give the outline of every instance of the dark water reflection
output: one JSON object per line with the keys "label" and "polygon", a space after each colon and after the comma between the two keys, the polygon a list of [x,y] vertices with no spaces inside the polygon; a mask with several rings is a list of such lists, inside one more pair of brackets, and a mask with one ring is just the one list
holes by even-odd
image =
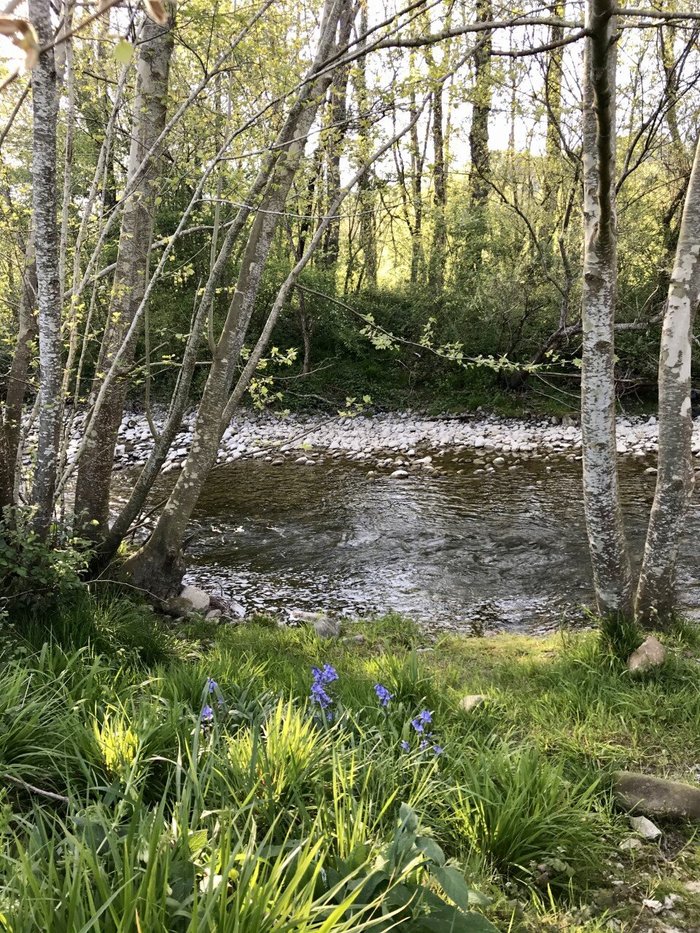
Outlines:
{"label": "dark water reflection", "polygon": [[[247,611],[286,608],[339,610],[354,615],[395,610],[439,628],[457,626],[532,630],[582,618],[581,606],[591,600],[591,578],[582,516],[580,462],[529,460],[510,471],[507,465],[493,473],[474,473],[469,459],[440,463],[446,475],[420,474],[400,481],[381,474],[368,477],[368,466],[337,461],[308,466],[247,461],[216,468],[194,516],[199,530],[191,549],[193,564],[190,578],[244,605]],[[622,462],[621,479],[627,524],[637,559],[640,554],[655,478],[644,474],[645,462],[627,460]],[[700,529],[700,509],[696,500],[687,523],[679,579],[684,604],[700,607],[700,586],[694,549]]]}

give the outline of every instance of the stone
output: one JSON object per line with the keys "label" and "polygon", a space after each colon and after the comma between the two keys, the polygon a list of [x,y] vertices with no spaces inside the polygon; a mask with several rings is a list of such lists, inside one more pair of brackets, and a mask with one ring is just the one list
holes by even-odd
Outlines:
{"label": "stone", "polygon": [[219,609],[211,609],[206,613],[205,618],[208,621],[212,621],[219,620],[222,616],[222,611]]}
{"label": "stone", "polygon": [[163,602],[163,612],[167,615],[177,618],[185,617],[193,611],[191,603],[188,600],[181,597],[173,597]]}
{"label": "stone", "polygon": [[651,821],[643,816],[638,817],[630,817],[629,820],[632,829],[645,839],[653,841],[659,838],[662,834],[660,829]]}
{"label": "stone", "polygon": [[484,704],[486,698],[482,695],[466,695],[460,701],[460,708],[466,712],[470,712]]}
{"label": "stone", "polygon": [[700,822],[700,787],[656,777],[641,773],[618,771],[613,775],[613,793],[616,801],[625,810],[638,812],[654,816],[662,816],[688,819]]}
{"label": "stone", "polygon": [[660,666],[665,662],[667,654],[666,650],[662,644],[653,636],[649,636],[629,657],[627,666],[630,672],[642,672],[654,667]]}
{"label": "stone", "polygon": [[620,843],[619,848],[622,851],[628,851],[635,850],[643,848],[643,844],[641,840],[637,837],[628,837]]}
{"label": "stone", "polygon": [[409,476],[409,474],[406,470],[402,469],[397,469],[390,474],[390,478],[405,478]]}
{"label": "stone", "polygon": [[313,624],[317,635],[321,638],[336,638],[340,635],[341,629],[341,623],[337,620],[324,615],[316,618]]}
{"label": "stone", "polygon": [[209,609],[210,603],[210,598],[208,594],[201,589],[193,585],[187,585],[181,592],[179,598],[187,601],[190,605],[190,611],[205,612]]}

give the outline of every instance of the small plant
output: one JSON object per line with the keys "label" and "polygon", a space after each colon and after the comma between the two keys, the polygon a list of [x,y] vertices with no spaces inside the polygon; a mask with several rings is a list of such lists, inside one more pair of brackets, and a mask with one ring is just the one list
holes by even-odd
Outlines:
{"label": "small plant", "polygon": [[34,609],[64,602],[84,589],[80,576],[87,567],[90,555],[88,541],[75,537],[56,539],[46,544],[31,528],[32,512],[25,510],[4,508],[0,521],[0,587],[7,610],[10,614],[19,609]]}

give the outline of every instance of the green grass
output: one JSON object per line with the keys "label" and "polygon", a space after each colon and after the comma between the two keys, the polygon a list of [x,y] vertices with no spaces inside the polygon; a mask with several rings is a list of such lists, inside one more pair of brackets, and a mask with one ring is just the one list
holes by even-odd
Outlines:
{"label": "green grass", "polygon": [[[682,892],[672,925],[686,930],[700,899],[683,886],[700,868],[696,838],[690,825],[666,826],[662,844],[622,853],[618,847],[630,830],[610,800],[611,771],[627,766],[691,781],[698,763],[700,710],[697,631],[680,625],[666,638],[671,661],[658,673],[632,679],[594,633],[538,639],[510,635],[487,639],[449,637],[433,645],[409,622],[394,616],[347,627],[346,640],[320,641],[309,628],[280,629],[264,619],[243,626],[165,626],[142,608],[114,598],[80,601],[57,618],[4,626],[0,672],[0,928],[13,931],[318,930],[480,930],[488,920],[499,930],[599,931],[613,918],[626,930],[653,929],[642,898]],[[329,663],[337,669],[330,723],[309,700],[312,667]],[[425,751],[411,723],[424,708],[432,711],[431,736]],[[462,696],[481,693],[487,701],[469,714],[459,709]],[[373,687],[380,682],[394,695],[387,709],[380,708]],[[205,703],[215,708],[213,722],[203,728],[199,716]],[[210,695],[208,677],[219,685]]]}

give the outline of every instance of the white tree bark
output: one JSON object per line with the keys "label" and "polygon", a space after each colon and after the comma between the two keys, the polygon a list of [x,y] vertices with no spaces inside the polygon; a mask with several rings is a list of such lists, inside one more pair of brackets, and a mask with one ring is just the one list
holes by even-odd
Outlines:
{"label": "white tree bark", "polygon": [[61,296],[59,272],[59,240],[57,224],[56,143],[57,108],[57,88],[50,4],[48,0],[28,0],[29,17],[36,31],[40,44],[44,49],[32,74],[33,121],[32,156],[32,194],[37,280],[40,380],[39,385],[40,409],[38,431],[38,446],[32,500],[36,509],[35,528],[42,537],[47,535],[52,518],[60,436],[62,364],[61,331]]}
{"label": "white tree bark", "polygon": [[[131,366],[136,343],[135,335],[130,339],[125,352],[122,347],[145,294],[148,272],[148,261],[153,229],[160,164],[155,144],[165,126],[170,61],[173,47],[172,22],[165,27],[146,19],[141,31],[137,67],[137,86],[132,119],[132,136],[127,177],[127,188],[134,186],[134,192],[124,208],[108,318],[97,368],[96,381],[98,388],[102,381],[104,370],[110,367],[118,352],[122,351],[121,369]],[[109,494],[115,446],[127,391],[127,381],[121,376],[114,380],[98,415],[90,421],[84,454],[80,460],[76,489],[75,512],[80,516],[85,532],[98,541],[106,533],[109,510]],[[148,152],[154,152],[143,171],[142,164]]]}
{"label": "white tree bark", "polygon": [[633,607],[633,584],[619,494],[615,424],[614,335],[617,269],[615,197],[615,108],[616,62],[612,0],[589,0],[587,7],[588,36],[585,43],[584,70],[583,154],[584,176],[584,241],[582,329],[583,333],[581,396],[582,413],[584,506],[598,609],[601,614],[631,616]]}
{"label": "white tree bark", "polygon": [[668,616],[673,610],[675,569],[681,531],[694,486],[694,472],[692,452],[692,434],[693,426],[690,397],[693,326],[700,295],[700,146],[698,144],[686,196],[662,330],[658,377],[659,410],[658,473],[655,497],[651,512],[642,567],[637,594],[637,615],[645,625]]}

